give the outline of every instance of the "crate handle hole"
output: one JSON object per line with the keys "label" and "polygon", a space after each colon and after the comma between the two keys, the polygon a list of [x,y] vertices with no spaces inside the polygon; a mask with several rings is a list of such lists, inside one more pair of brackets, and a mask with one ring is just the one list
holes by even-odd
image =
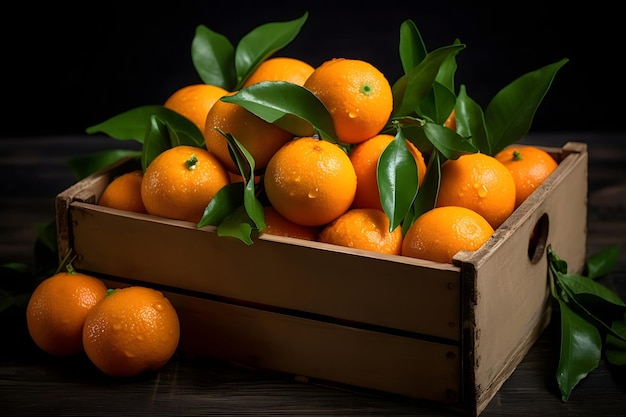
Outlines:
{"label": "crate handle hole", "polygon": [[549,218],[546,212],[539,219],[532,230],[528,247],[528,256],[532,264],[535,264],[539,262],[545,252],[549,228]]}

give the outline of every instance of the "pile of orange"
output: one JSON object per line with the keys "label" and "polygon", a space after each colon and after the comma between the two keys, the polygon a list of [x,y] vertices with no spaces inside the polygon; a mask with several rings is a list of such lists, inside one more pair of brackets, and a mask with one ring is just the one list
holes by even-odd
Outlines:
{"label": "pile of orange", "polygon": [[[385,132],[393,110],[392,87],[385,77],[373,64],[357,59],[334,58],[315,67],[299,59],[287,57],[276,57],[264,60],[243,84],[242,88],[266,81],[286,81],[302,86],[318,98],[329,111],[339,144],[311,136],[298,136],[262,119],[239,105],[220,100],[236,92],[209,85],[190,85],[175,91],[164,105],[188,118],[202,131],[205,141],[204,147],[177,146],[163,152],[142,172],[130,173],[113,180],[100,199],[100,205],[196,223],[200,220],[208,204],[223,187],[241,179],[239,168],[231,153],[225,134],[230,134],[247,150],[254,160],[256,184],[265,195],[265,228],[258,232],[316,241],[358,249],[451,263],[453,255],[461,250],[475,250],[484,244],[493,233],[549,174],[557,164],[546,152],[534,147],[508,148],[494,156],[477,152],[446,161],[441,165],[441,179],[435,207],[404,227],[396,226],[393,230],[381,203],[378,179],[378,163],[382,153],[395,137]],[[415,160],[418,187],[422,185],[427,171],[427,156],[414,143],[406,139],[407,148]],[[456,131],[456,114],[453,109],[443,125]]]}
{"label": "pile of orange", "polygon": [[159,291],[147,287],[135,286],[118,289],[107,289],[103,281],[93,276],[78,272],[69,267],[67,272],[59,272],[41,282],[32,293],[27,306],[26,316],[29,333],[33,341],[42,351],[55,356],[75,356],[84,353],[98,369],[109,376],[120,377],[130,377],[146,372],[159,370],[172,358],[178,346],[180,331],[179,319],[175,309],[167,298]]}

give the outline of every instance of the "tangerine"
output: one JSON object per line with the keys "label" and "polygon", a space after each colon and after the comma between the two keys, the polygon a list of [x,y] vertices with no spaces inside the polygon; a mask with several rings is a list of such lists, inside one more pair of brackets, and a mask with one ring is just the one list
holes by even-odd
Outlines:
{"label": "tangerine", "polygon": [[59,272],[41,282],[32,293],[27,306],[26,315],[29,334],[36,345],[46,353],[57,356],[72,356],[83,352],[82,333],[84,323],[88,312],[101,300],[105,297],[107,289],[103,281],[92,276],[74,271],[71,267],[65,272]]}
{"label": "tangerine", "polygon": [[281,236],[297,238],[312,241],[316,241],[318,237],[319,228],[314,226],[306,226],[295,223],[287,219],[281,215],[271,206],[263,206],[266,226],[264,233]]}
{"label": "tangerine", "polygon": [[461,250],[474,251],[478,249],[493,235],[494,231],[492,227],[486,219],[474,211],[465,207],[453,206],[437,207],[427,211],[417,218],[407,231],[402,242],[402,255],[442,263],[453,263],[452,257]]}
{"label": "tangerine", "polygon": [[302,86],[306,80],[314,70],[314,67],[302,60],[290,57],[273,57],[262,62],[243,84],[242,88],[264,81],[284,81],[293,83]]}
{"label": "tangerine", "polygon": [[445,161],[441,166],[441,177],[438,197],[436,203],[436,207],[447,206],[462,206],[473,210],[485,218],[495,230],[511,215],[515,208],[516,189],[513,177],[507,168],[494,157],[483,153],[478,152],[460,156],[458,159]]}
{"label": "tangerine", "polygon": [[141,196],[148,213],[162,217],[198,223],[203,216],[205,208],[219,190],[231,182],[227,171],[216,157],[205,149],[192,146],[181,145],[167,149],[157,156],[148,166],[145,171],[141,186]]}
{"label": "tangerine", "polygon": [[374,208],[354,208],[347,211],[322,229],[319,236],[319,241],[347,247],[371,251],[388,254],[401,255],[403,235],[400,227],[396,227],[393,231],[389,231],[390,223],[389,219],[382,210]]}
{"label": "tangerine", "polygon": [[519,207],[535,189],[539,187],[548,176],[557,168],[558,164],[550,154],[544,150],[534,146],[528,145],[512,145],[495,154],[495,158],[505,165],[511,173],[515,182],[516,190],[516,198],[515,207]]}
{"label": "tangerine", "polygon": [[144,173],[140,170],[135,170],[123,174],[113,179],[105,188],[98,202],[99,205],[116,209],[140,213],[148,213],[141,197],[141,185]]}
{"label": "tangerine", "polygon": [[220,98],[228,93],[228,91],[220,87],[213,85],[200,83],[185,86],[173,92],[165,101],[164,106],[178,113],[193,122],[202,133],[204,130],[206,117],[210,109]]}
{"label": "tangerine", "polygon": [[[391,135],[385,134],[380,134],[360,143],[351,149],[349,156],[355,170],[357,177],[357,188],[352,208],[377,208],[382,210],[377,178],[377,173],[378,163],[380,156],[387,146],[395,138]],[[407,147],[413,156],[417,166],[418,184],[422,184],[426,171],[426,165],[422,154],[412,142],[406,140]]]}
{"label": "tangerine", "polygon": [[268,200],[278,213],[292,222],[307,226],[320,226],[330,222],[348,210],[354,199],[357,183],[356,174],[348,156],[344,150],[336,144],[311,137],[301,137],[288,142],[272,157],[267,166],[264,177],[264,185]]}
{"label": "tangerine", "polygon": [[140,286],[133,286],[109,291],[106,297],[94,306],[89,312],[85,320],[82,337],[85,352],[94,365],[107,375],[117,377],[131,377],[147,371],[156,371],[165,365],[174,354],[178,346],[180,335],[180,324],[176,310],[163,293],[154,289]]}
{"label": "tangerine", "polygon": [[337,58],[326,61],[317,68],[305,82],[303,86],[316,96],[330,112],[338,139],[343,143],[354,144],[362,142],[380,133],[387,123],[392,111],[393,105],[392,89],[384,74],[369,62],[355,59]]}
{"label": "tangerine", "polygon": [[279,148],[293,138],[293,134],[279,127],[260,118],[239,105],[220,100],[213,105],[207,116],[204,131],[205,141],[207,149],[220,160],[223,165],[232,173],[239,174],[238,168],[231,156],[227,140],[220,132],[231,134],[254,158],[256,171],[260,171],[264,169],[270,159]]}

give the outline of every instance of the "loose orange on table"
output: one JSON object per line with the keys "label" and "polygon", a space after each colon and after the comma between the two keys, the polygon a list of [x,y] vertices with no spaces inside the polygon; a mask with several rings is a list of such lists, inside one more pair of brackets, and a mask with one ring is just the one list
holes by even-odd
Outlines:
{"label": "loose orange on table", "polygon": [[255,169],[260,171],[265,168],[270,159],[279,148],[293,138],[293,134],[279,127],[260,118],[237,104],[225,102],[218,100],[208,113],[204,129],[204,136],[207,149],[220,160],[223,165],[232,173],[239,174],[238,168],[231,156],[227,141],[221,132],[233,135],[251,155],[255,161]]}
{"label": "loose orange on table", "polygon": [[196,223],[200,221],[206,207],[218,191],[231,182],[228,172],[217,158],[205,149],[192,146],[181,145],[165,150],[154,159],[145,170],[141,188],[142,199],[149,214],[177,220],[183,220]]}
{"label": "loose orange on table", "polygon": [[107,186],[103,192],[98,202],[99,205],[122,210],[140,213],[147,213],[141,195],[141,185],[143,177],[143,172],[139,169],[123,174],[113,179]]}
{"label": "loose orange on table", "polygon": [[308,78],[315,68],[303,60],[291,57],[272,57],[262,62],[244,83],[242,88],[264,81],[284,81],[293,83],[302,86]]}
{"label": "loose orange on table", "polygon": [[85,320],[82,337],[85,352],[96,367],[109,376],[120,377],[131,377],[147,371],[156,371],[165,365],[174,354],[178,346],[180,335],[180,324],[176,310],[162,292],[151,288],[139,286],[132,286],[109,291],[106,297],[91,309]]}
{"label": "loose orange on table", "polygon": [[175,91],[168,97],[164,103],[164,107],[174,111],[185,117],[194,123],[202,133],[204,130],[206,116],[213,105],[222,97],[228,93],[228,91],[220,87],[213,85],[200,83],[185,86]]}
{"label": "loose orange on table", "polygon": [[535,146],[529,145],[513,145],[506,148],[495,155],[495,158],[505,165],[511,173],[515,182],[516,188],[516,207],[522,204],[535,189],[557,168],[558,164],[550,154],[544,150]]}
{"label": "loose orange on table", "polygon": [[268,163],[264,177],[265,192],[270,203],[282,216],[295,223],[307,226],[319,226],[327,224],[348,210],[353,201],[357,185],[357,178],[351,162],[345,151],[335,143],[310,137],[302,137],[291,141],[278,150]]}
{"label": "loose orange on table", "polygon": [[462,206],[473,210],[485,218],[495,230],[514,212],[516,195],[515,183],[509,170],[499,161],[495,157],[479,152],[464,155],[455,160],[447,160],[441,166],[441,177],[438,197],[436,203],[436,207],[447,206]]}
{"label": "loose orange on table", "polygon": [[474,251],[480,248],[493,234],[494,230],[488,222],[480,215],[474,211],[464,207],[452,206],[445,206],[432,209],[426,212],[416,219],[406,232],[403,241],[401,255],[443,263],[452,263],[454,255],[462,250]]}
{"label": "loose orange on table", "polygon": [[[386,134],[379,134],[370,139],[360,143],[351,149],[349,156],[355,170],[357,177],[357,188],[352,208],[375,208],[382,209],[377,179],[377,170],[379,157],[385,149],[394,138],[393,136]],[[414,158],[417,166],[418,174],[418,184],[422,184],[426,171],[426,165],[422,154],[412,142],[406,140],[407,147]]]}
{"label": "loose orange on table", "polygon": [[319,236],[319,241],[337,245],[381,253],[396,255],[401,254],[403,236],[402,235],[401,227],[397,227],[392,231],[389,230],[390,223],[389,219],[382,210],[374,208],[354,208],[347,211],[332,222],[324,227]]}
{"label": "loose orange on table", "polygon": [[107,289],[103,281],[93,276],[70,270],[66,272],[59,272],[41,282],[32,293],[27,306],[26,315],[29,334],[37,346],[47,353],[56,356],[71,356],[83,353],[82,332],[84,323],[88,312],[101,300],[105,297]]}
{"label": "loose orange on table", "polygon": [[305,82],[304,87],[314,94],[326,107],[331,114],[338,139],[342,142],[348,144],[355,144],[366,140],[380,133],[387,123],[392,112],[393,104],[392,89],[384,74],[369,62],[355,59],[336,58],[327,61],[317,67]]}

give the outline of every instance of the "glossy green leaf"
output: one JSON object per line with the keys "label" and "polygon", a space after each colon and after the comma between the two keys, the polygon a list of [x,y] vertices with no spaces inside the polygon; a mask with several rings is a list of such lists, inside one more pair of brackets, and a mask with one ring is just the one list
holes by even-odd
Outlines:
{"label": "glossy green leaf", "polygon": [[217,226],[239,207],[243,207],[244,186],[244,182],[235,182],[222,187],[211,200],[205,209],[202,217],[196,226],[199,228],[211,225],[213,226]]}
{"label": "glossy green leaf", "polygon": [[[456,89],[455,86],[455,77],[457,69],[456,54],[451,54],[446,58],[445,58],[438,71],[435,80],[437,83],[444,87],[450,92],[454,94]],[[458,46],[462,45],[460,41],[457,38],[453,43],[453,45]]]}
{"label": "glossy green leaf", "polygon": [[237,85],[237,79],[235,67],[235,48],[227,37],[221,34],[215,32],[203,25],[198,25],[195,34],[191,47],[191,55],[193,64],[199,76],[204,83],[217,86],[225,89],[229,91],[234,91]]}
{"label": "glossy green leaf", "polygon": [[68,159],[67,164],[77,180],[83,179],[101,169],[102,169],[119,160],[126,157],[135,158],[139,158],[142,152],[137,150],[117,149],[112,149],[93,153],[88,155],[75,157]]}
{"label": "glossy green leaf", "polygon": [[[622,366],[626,365],[626,341],[618,338],[609,333],[606,337],[605,350],[606,359],[613,365]],[[626,313],[620,319],[616,320],[612,323],[612,328],[614,332],[621,334],[626,334]]]}
{"label": "glossy green leaf", "polygon": [[557,62],[523,75],[506,86],[495,95],[488,105],[485,112],[485,119],[491,145],[491,150],[494,155],[507,146],[519,141],[528,133],[537,109],[548,91],[557,72],[569,59],[563,59]]}
{"label": "glossy green leaf", "polygon": [[390,232],[396,229],[401,223],[410,209],[418,190],[418,175],[417,166],[414,158],[408,149],[405,138],[399,129],[393,140],[389,143],[380,156],[377,167],[377,179],[379,190],[380,199],[383,209],[390,221]]}
{"label": "glossy green leaf", "polygon": [[204,146],[204,137],[202,133],[195,124],[185,117],[171,110],[160,105],[149,105],[137,107],[112,117],[101,123],[90,127],[86,130],[88,134],[99,133],[104,133],[115,139],[124,140],[134,140],[140,143],[144,142],[146,132],[151,124],[151,119],[153,116],[157,117],[175,131],[180,138],[181,143],[193,146]]}
{"label": "glossy green leaf", "polygon": [[468,138],[469,142],[481,152],[488,155],[492,155],[491,147],[485,123],[484,113],[481,107],[472,99],[467,95],[466,87],[462,85],[457,99],[455,108],[456,114],[456,130],[458,134],[464,138]]}
{"label": "glossy green leaf", "polygon": [[412,20],[405,20],[400,27],[400,33],[399,52],[401,64],[405,74],[407,74],[415,67],[424,60],[427,54],[428,53],[419,30]]}
{"label": "glossy green leaf", "polygon": [[441,160],[439,152],[436,151],[430,154],[425,176],[421,186],[419,188],[413,205],[404,220],[402,225],[403,235],[405,235],[409,228],[419,216],[435,207],[441,178]]}
{"label": "glossy green leaf", "polygon": [[559,284],[566,285],[570,292],[575,295],[585,295],[592,296],[600,300],[594,300],[588,297],[590,303],[595,301],[596,302],[602,301],[603,302],[610,303],[620,307],[626,307],[626,303],[614,292],[607,287],[587,277],[577,274],[559,274],[558,278]]}
{"label": "glossy green leaf", "polygon": [[456,159],[463,154],[474,153],[478,151],[470,142],[462,137],[454,131],[442,125],[435,123],[426,123],[423,128],[427,137],[433,145],[441,154],[446,159]]}
{"label": "glossy green leaf", "polygon": [[619,251],[619,247],[616,243],[608,246],[601,251],[587,258],[585,262],[585,270],[588,277],[592,279],[596,279],[604,276],[611,272],[615,267],[617,263]]}
{"label": "glossy green leaf", "polygon": [[235,161],[239,171],[244,181],[245,186],[243,199],[244,203],[244,207],[247,215],[257,229],[265,229],[266,225],[264,219],[264,212],[261,204],[256,197],[255,182],[255,161],[251,154],[245,148],[233,135],[219,131],[226,138],[230,154]]}
{"label": "glossy green leaf", "polygon": [[462,45],[450,45],[438,49],[428,53],[424,60],[417,65],[408,73],[404,75],[393,84],[392,91],[394,100],[392,117],[398,117],[405,116],[413,114],[419,106],[422,100],[428,97],[441,66],[449,56],[456,54],[466,46]]}
{"label": "glossy green leaf", "polygon": [[153,115],[150,119],[150,123],[149,128],[146,134],[142,149],[141,159],[142,169],[145,172],[150,163],[162,152],[171,147],[170,132],[166,124]]}
{"label": "glossy green leaf", "polygon": [[436,81],[433,84],[433,89],[429,95],[420,104],[417,110],[417,113],[434,123],[443,125],[446,120],[455,106],[456,100],[455,94],[446,87]]}
{"label": "glossy green leaf", "polygon": [[253,243],[252,237],[253,227],[252,222],[243,206],[239,206],[218,225],[217,230],[218,237],[231,237],[239,239],[247,245],[252,245]]}
{"label": "glossy green leaf", "polygon": [[561,393],[563,402],[567,402],[572,391],[576,385],[592,371],[598,367],[601,358],[602,342],[598,329],[571,310],[564,301],[559,300],[561,323],[561,342],[560,357],[556,377]]}
{"label": "glossy green leaf", "polygon": [[313,133],[311,126],[320,134],[322,138],[337,143],[333,122],[329,112],[319,99],[306,89],[301,86],[292,83],[279,81],[265,81],[245,88],[232,95],[224,97],[220,100],[240,105],[264,120],[277,125],[299,136],[309,136]]}
{"label": "glossy green leaf", "polygon": [[239,90],[245,81],[258,66],[265,60],[279,50],[285,47],[297,36],[308,17],[308,12],[306,12],[299,18],[294,20],[283,22],[273,22],[264,24],[257,27],[245,35],[240,41],[236,48],[235,55],[235,64],[237,80],[237,86],[230,91]]}

